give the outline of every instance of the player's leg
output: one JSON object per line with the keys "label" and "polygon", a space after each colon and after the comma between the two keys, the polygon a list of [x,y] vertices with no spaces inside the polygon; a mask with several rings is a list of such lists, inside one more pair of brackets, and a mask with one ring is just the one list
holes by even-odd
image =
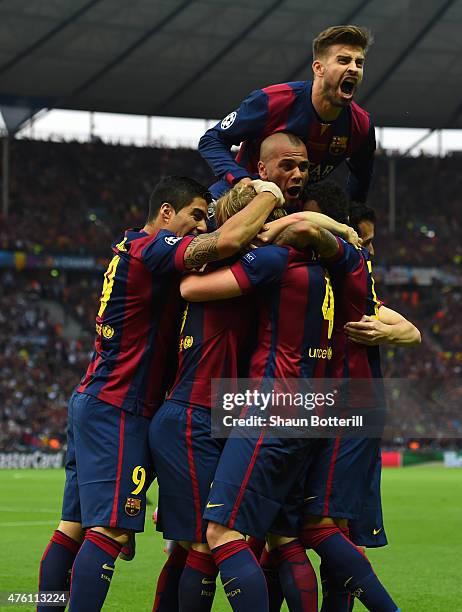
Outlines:
{"label": "player's leg", "polygon": [[115,562],[122,548],[129,540],[130,532],[143,531],[146,506],[146,491],[152,480],[152,471],[148,446],[148,419],[119,410],[89,395],[80,394],[74,405],[74,438],[82,520],[82,526],[86,529],[85,538],[73,564],[69,608],[71,612],[91,612],[102,609],[115,569]]}
{"label": "player's leg", "polygon": [[[304,478],[299,478],[296,482],[272,526],[267,538],[269,550],[268,554],[273,565],[277,569],[282,592],[290,610],[296,612],[317,611],[318,598],[317,593],[317,577],[304,548],[299,539],[301,512],[303,506],[304,484]],[[302,473],[304,475],[309,474],[309,457]],[[275,595],[278,600],[277,591]]]}
{"label": "player's leg", "polygon": [[[307,503],[305,508],[306,520],[301,537],[302,543],[308,548],[313,548],[321,558],[325,577],[332,584],[337,584],[337,598],[345,587],[361,600],[367,609],[395,612],[398,608],[373,571],[369,562],[362,552],[351,542],[342,528],[346,528],[347,521],[358,517],[365,491],[370,467],[376,454],[378,441],[370,439],[336,439],[326,440],[313,466],[313,472],[305,496]],[[344,519],[343,523],[337,524],[339,519]]]}
{"label": "player's leg", "polygon": [[[39,591],[70,591],[70,576],[73,563],[84,537],[84,533],[81,524],[80,504],[75,455],[73,427],[73,412],[74,394],[69,400],[67,435],[67,448],[65,469],[66,473],[66,481],[63,498],[62,519],[53,534],[41,558],[39,578]],[[38,606],[39,612],[46,609]]]}
{"label": "player's leg", "polygon": [[215,592],[215,582],[218,571],[209,550],[205,537],[206,523],[201,519],[223,444],[210,437],[210,410],[194,408],[168,400],[162,406],[152,421],[149,435],[150,447],[159,482],[159,503],[157,529],[163,532],[164,538],[180,542],[168,559],[158,579],[154,607],[155,612],[174,610],[178,608],[185,611],[208,612],[211,608]]}
{"label": "player's leg", "polygon": [[301,465],[306,455],[306,443],[300,444],[300,448],[289,450],[284,439],[273,438],[267,439],[262,435],[257,439],[232,437],[228,439],[219,463],[204,515],[209,521],[207,539],[216,563],[219,568],[222,582],[231,606],[236,610],[268,610],[266,581],[264,575],[242,533],[261,538],[266,534],[273,523],[298,474],[294,467]]}

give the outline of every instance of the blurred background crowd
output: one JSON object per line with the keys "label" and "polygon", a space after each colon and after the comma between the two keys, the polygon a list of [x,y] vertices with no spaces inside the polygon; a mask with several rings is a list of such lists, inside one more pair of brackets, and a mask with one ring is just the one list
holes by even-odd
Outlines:
{"label": "blurred background crowd", "polygon": [[[58,450],[65,442],[66,410],[70,393],[84,372],[92,349],[95,311],[101,289],[105,262],[110,256],[110,243],[126,228],[144,225],[150,193],[158,178],[168,174],[188,175],[208,185],[214,178],[196,151],[187,149],[164,149],[112,146],[97,142],[83,144],[14,140],[11,144],[10,213],[7,219],[0,219],[0,251],[19,251],[34,255],[92,256],[101,258],[99,269],[67,270],[51,266],[33,269],[25,264],[0,268],[0,451],[39,449]],[[460,209],[462,205],[458,173],[461,157],[397,157],[393,159],[396,176],[396,228],[391,232],[388,219],[390,158],[378,155],[369,202],[377,211],[375,266],[379,269],[377,291],[384,303],[400,311],[421,329],[423,340],[419,347],[409,350],[387,347],[381,349],[384,377],[414,379],[419,386],[426,382],[425,394],[436,399],[449,382],[454,396],[454,381],[462,377],[462,328],[458,317],[462,299],[462,233]],[[439,411],[428,412],[417,399],[398,410],[400,432],[386,441],[388,446],[403,447],[415,443],[436,448],[453,448],[462,437],[462,422],[439,401]],[[432,277],[424,284],[411,277],[398,285],[387,281],[386,271],[392,266],[423,267],[447,272],[447,279]]]}

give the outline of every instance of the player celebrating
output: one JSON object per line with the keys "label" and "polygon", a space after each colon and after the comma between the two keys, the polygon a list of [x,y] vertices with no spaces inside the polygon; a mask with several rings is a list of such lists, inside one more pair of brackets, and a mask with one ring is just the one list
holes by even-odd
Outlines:
{"label": "player celebrating", "polygon": [[140,230],[129,230],[112,247],[114,255],[106,272],[96,323],[95,351],[86,373],[69,402],[66,480],[61,521],[42,557],[40,569],[39,587],[41,591],[66,590],[68,573],[72,567],[70,607],[74,612],[100,610],[104,602],[114,570],[114,562],[132,532],[143,531],[147,489],[152,479],[147,437],[150,418],[163,400],[167,386],[171,381],[169,350],[176,345],[175,337],[180,304],[178,286],[181,272],[236,253],[255,235],[277,203],[277,199],[272,193],[262,192],[251,205],[223,225],[219,232],[200,236],[188,235],[204,232],[207,207],[210,197],[205,188],[192,179],[181,177],[169,177],[159,182],[151,196],[147,224]]}
{"label": "player celebrating", "polygon": [[[221,181],[210,188],[214,196],[218,197],[232,185],[241,180],[249,181],[256,173],[261,141],[274,132],[287,131],[296,135],[304,141],[309,152],[309,182],[316,182],[325,178],[346,158],[350,170],[349,187],[350,197],[358,201],[366,201],[372,171],[375,142],[374,128],[368,113],[352,101],[362,81],[366,53],[373,40],[368,31],[355,25],[332,26],[321,33],[313,40],[313,81],[303,81],[272,85],[253,92],[239,107],[203,135],[199,143],[199,151]],[[235,160],[231,152],[231,145],[242,144]]]}

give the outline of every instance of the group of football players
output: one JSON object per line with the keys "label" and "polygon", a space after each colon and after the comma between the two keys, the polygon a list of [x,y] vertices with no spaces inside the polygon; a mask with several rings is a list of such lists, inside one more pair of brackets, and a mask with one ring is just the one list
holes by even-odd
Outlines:
{"label": "group of football players", "polygon": [[[61,521],[43,555],[40,567],[39,591],[67,591],[71,572],[70,611],[102,609],[118,556],[132,558],[135,532],[143,531],[147,489],[157,475],[159,486],[158,528],[176,544],[159,576],[153,609],[159,611],[204,611],[212,609],[218,572],[231,607],[242,612],[279,610],[285,598],[290,610],[318,610],[317,579],[305,550],[311,548],[320,556],[324,612],[351,610],[356,596],[369,611],[396,612],[398,608],[373,571],[361,547],[386,545],[380,502],[380,439],[339,437],[320,439],[269,436],[264,429],[256,435],[237,435],[226,440],[211,436],[211,412],[217,408],[211,380],[245,377],[257,380],[343,378],[369,379],[381,377],[378,343],[413,345],[421,340],[415,326],[377,300],[370,262],[375,215],[364,202],[371,177],[375,140],[370,116],[352,101],[361,80],[370,34],[357,26],[337,26],[320,33],[313,43],[313,82],[286,83],[258,90],[200,139],[200,150],[220,179],[209,191],[188,177],[171,177],[161,180],[151,196],[146,226],[128,231],[112,245],[113,257],[106,272],[96,322],[95,350],[87,371],[70,399],[64,499]],[[350,168],[349,195],[325,178],[345,158]],[[243,143],[235,159],[230,146]]]}

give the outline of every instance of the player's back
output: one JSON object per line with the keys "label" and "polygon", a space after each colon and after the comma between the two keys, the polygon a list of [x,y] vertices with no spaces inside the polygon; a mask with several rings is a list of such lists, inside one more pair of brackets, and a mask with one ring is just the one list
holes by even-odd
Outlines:
{"label": "player's back", "polygon": [[204,302],[188,302],[184,311],[181,326],[178,350],[178,370],[168,399],[188,405],[209,408],[213,408],[215,404],[212,394],[211,380],[215,379],[230,378],[237,378],[239,370],[239,361],[250,333],[253,308],[253,296],[244,296],[233,299]]}
{"label": "player's back", "polygon": [[258,294],[258,310],[259,324],[257,346],[252,357],[250,367],[250,377],[257,379],[264,377],[273,378],[302,378],[323,377],[327,361],[331,358],[332,351],[330,345],[334,310],[333,295],[328,273],[319,263],[314,252],[301,252],[288,248],[285,268],[279,279],[261,289]]}
{"label": "player's back", "polygon": [[171,381],[172,360],[175,356],[177,323],[180,314],[179,273],[183,264],[182,254],[193,237],[182,239],[163,229],[152,236],[143,231],[128,230],[123,239],[113,245],[114,255],[104,276],[104,283],[96,320],[96,334],[94,351],[88,370],[76,390],[95,396],[108,403],[132,413],[150,416],[163,400],[167,384]]}
{"label": "player's back", "polygon": [[338,238],[339,248],[339,253],[325,263],[331,275],[336,303],[334,321],[333,348],[332,359],[328,368],[328,375],[337,378],[375,378],[381,376],[379,347],[363,345],[349,340],[344,331],[344,326],[347,322],[360,320],[363,315],[377,317],[380,303],[376,295],[371,262],[368,251],[364,249],[358,249],[352,245]]}

